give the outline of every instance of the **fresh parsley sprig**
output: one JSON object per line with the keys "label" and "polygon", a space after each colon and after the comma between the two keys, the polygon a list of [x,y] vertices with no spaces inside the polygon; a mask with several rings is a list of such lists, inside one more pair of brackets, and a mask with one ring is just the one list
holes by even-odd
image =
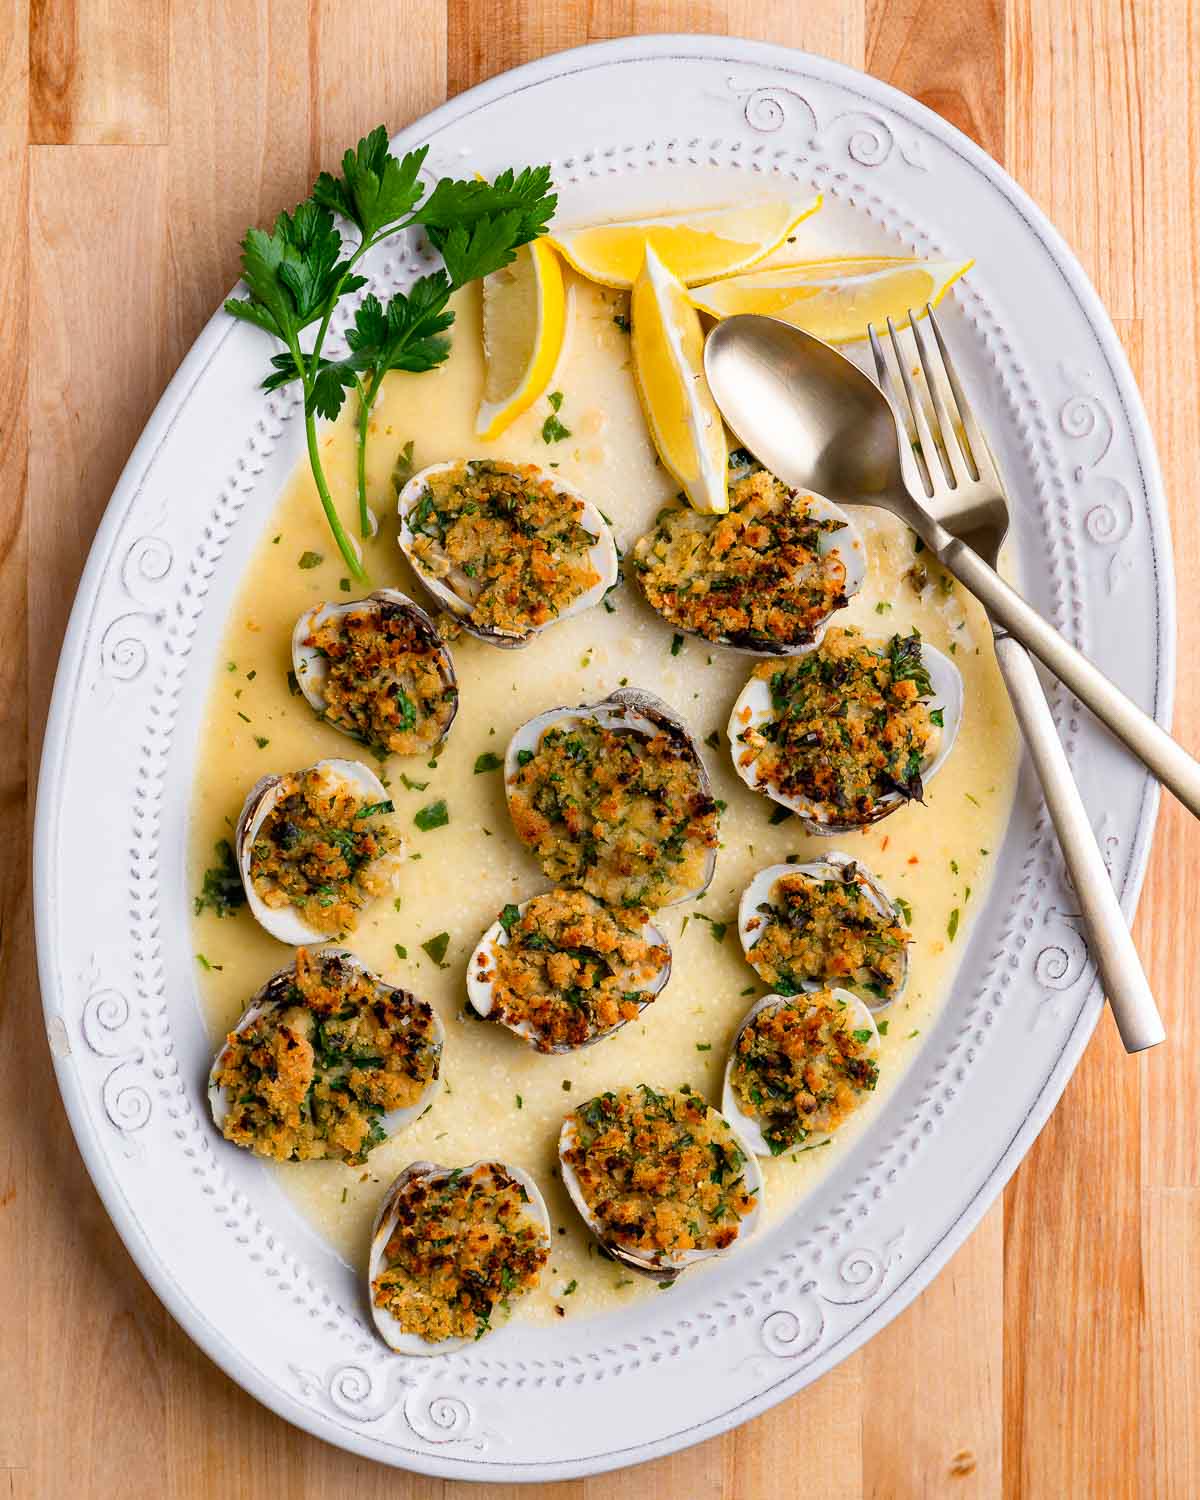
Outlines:
{"label": "fresh parsley sprig", "polygon": [[[299,379],[303,390],[308,453],[321,504],[341,554],[355,579],[365,578],[360,551],[341,523],[322,467],[316,432],[316,417],[336,418],[351,387],[359,394],[357,489],[362,536],[371,532],[366,496],[365,463],[370,414],[385,374],[391,370],[424,371],[442,363],[450,352],[446,334],[455,316],[446,306],[454,290],[511,262],[519,246],[545,232],[556,206],[548,166],[503,172],[493,182],[441,179],[427,196],[420,175],[428,147],[395,158],[389,151],[387,130],[381,125],[344,154],[340,176],[321,172],[310,197],[290,214],[281,213],[270,232],[251,227],[242,243],[242,271],[248,297],[228,299],[225,310],[278,338],[286,350],[274,356],[263,386],[270,391]],[[341,360],[327,360],[321,352],[338,299],[366,284],[354,268],[367,252],[396,232],[420,224],[443,257],[445,267],[383,305],[372,295],[364,300],[347,335],[348,355]],[[352,224],[359,241],[347,255],[334,215]],[[318,326],[306,349],[299,336],[314,323]]]}

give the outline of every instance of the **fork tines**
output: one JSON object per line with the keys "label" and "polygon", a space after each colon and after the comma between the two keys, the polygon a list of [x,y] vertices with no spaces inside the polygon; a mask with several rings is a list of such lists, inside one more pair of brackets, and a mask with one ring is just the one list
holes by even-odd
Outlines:
{"label": "fork tines", "polygon": [[[912,368],[912,360],[891,317],[887,321],[887,331],[905,400],[900,400],[883,345],[873,324],[867,328],[879,385],[903,421],[912,445],[920,480],[927,496],[933,497],[937,490],[976,481],[991,467],[990,456],[956,371],[931,304],[921,310],[909,309],[908,326],[917,355],[917,368]],[[936,352],[920,326],[923,315],[932,331]],[[918,370],[924,378],[924,399],[916,377]]]}

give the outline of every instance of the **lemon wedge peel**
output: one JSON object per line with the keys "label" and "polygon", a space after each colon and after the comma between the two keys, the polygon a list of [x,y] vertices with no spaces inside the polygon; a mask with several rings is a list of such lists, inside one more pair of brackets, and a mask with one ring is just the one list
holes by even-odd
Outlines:
{"label": "lemon wedge peel", "polygon": [[646,248],[642,269],[632,291],[631,308],[633,366],[636,386],[651,437],[662,463],[683,490],[694,509],[708,514],[728,511],[727,475],[728,451],[724,425],[703,372],[703,333],[699,318],[681,281],[666,267],[652,248]]}
{"label": "lemon wedge peel", "polygon": [[549,238],[571,266],[587,279],[617,289],[630,289],[638,277],[647,248],[652,248],[661,261],[686,285],[704,283],[744,272],[777,249],[799,223],[818,211],[824,201],[820,194],[801,203],[767,198],[748,203],[691,212],[581,226],[559,231]]}
{"label": "lemon wedge peel", "polygon": [[[521,246],[512,265],[485,278],[482,295],[482,327],[485,367],[484,388],[476,419],[476,436],[485,441],[494,440],[537,400],[551,381],[563,346],[566,324],[566,300],[562,267],[555,252],[543,237]],[[509,389],[496,389],[501,382]]]}
{"label": "lemon wedge peel", "polygon": [[974,266],[974,259],[960,262],[888,257],[853,257],[810,261],[755,270],[692,289],[689,295],[694,307],[717,319],[740,313],[756,313],[774,317],[798,327],[833,345],[865,340],[868,322],[882,328],[890,315],[898,330],[908,326],[908,309],[938,305],[953,284]]}

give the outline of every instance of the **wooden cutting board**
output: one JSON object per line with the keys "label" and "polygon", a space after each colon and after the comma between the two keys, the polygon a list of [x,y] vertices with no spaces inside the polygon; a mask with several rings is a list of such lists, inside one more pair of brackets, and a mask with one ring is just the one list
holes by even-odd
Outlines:
{"label": "wooden cutting board", "polygon": [[[29,808],[52,676],[71,598],[94,528],[129,450],[174,368],[237,274],[237,238],[305,194],[317,170],[380,119],[397,128],[454,93],[544,52],[636,32],[709,30],[818,50],[895,83],[963,128],[1029,189],[1075,248],[1112,313],[1150,408],[1173,508],[1182,647],[1176,726],[1185,743],[1200,747],[1200,553],[1197,262],[1200,257],[1200,8],[1184,0],[410,0],[0,0],[0,719],[0,967],[0,1493],[43,1500],[127,1495],[187,1500],[266,1495],[426,1500],[456,1487],[375,1467],[296,1432],[245,1396],[179,1332],[140,1278],[91,1190],[58,1101],[41,1024],[30,925]],[[782,1500],[786,1497],[1189,1497],[1200,1493],[1200,1108],[1200,830],[1173,804],[1162,815],[1136,931],[1172,1040],[1144,1058],[1127,1060],[1106,1017],[1060,1107],[1005,1195],[935,1284],[869,1346],[790,1402],[725,1438],[643,1468],[554,1490],[590,1500]]]}

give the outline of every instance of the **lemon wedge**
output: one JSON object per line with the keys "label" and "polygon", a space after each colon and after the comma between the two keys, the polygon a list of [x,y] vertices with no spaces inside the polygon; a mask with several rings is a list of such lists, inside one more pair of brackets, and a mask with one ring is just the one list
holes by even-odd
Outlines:
{"label": "lemon wedge", "polygon": [[797,223],[816,212],[823,199],[819,195],[800,201],[766,199],[690,213],[607,223],[556,231],[553,242],[572,266],[590,280],[621,290],[632,286],[638,276],[646,250],[650,247],[683,283],[691,285],[746,270],[780,245]]}
{"label": "lemon wedge", "polygon": [[476,436],[487,441],[496,438],[539,397],[550,381],[562,347],[565,325],[565,300],[562,268],[556,254],[542,238],[520,246],[512,264],[488,275],[483,282],[482,317],[485,370],[483,393],[476,419]]}
{"label": "lemon wedge", "polygon": [[690,298],[696,307],[716,318],[745,313],[764,314],[787,322],[833,345],[866,339],[868,323],[882,329],[890,315],[898,329],[908,325],[908,309],[923,309],[927,302],[936,306],[951,285],[969,269],[973,262],[929,261],[905,258],[841,258],[771,266],[694,289]]}
{"label": "lemon wedge", "polygon": [[642,269],[633,287],[631,305],[633,367],[637,387],[650,433],[662,462],[684,490],[695,510],[714,513],[727,511],[727,447],[724,426],[703,371],[703,335],[699,318],[681,281],[667,269],[653,248],[646,246]]}

